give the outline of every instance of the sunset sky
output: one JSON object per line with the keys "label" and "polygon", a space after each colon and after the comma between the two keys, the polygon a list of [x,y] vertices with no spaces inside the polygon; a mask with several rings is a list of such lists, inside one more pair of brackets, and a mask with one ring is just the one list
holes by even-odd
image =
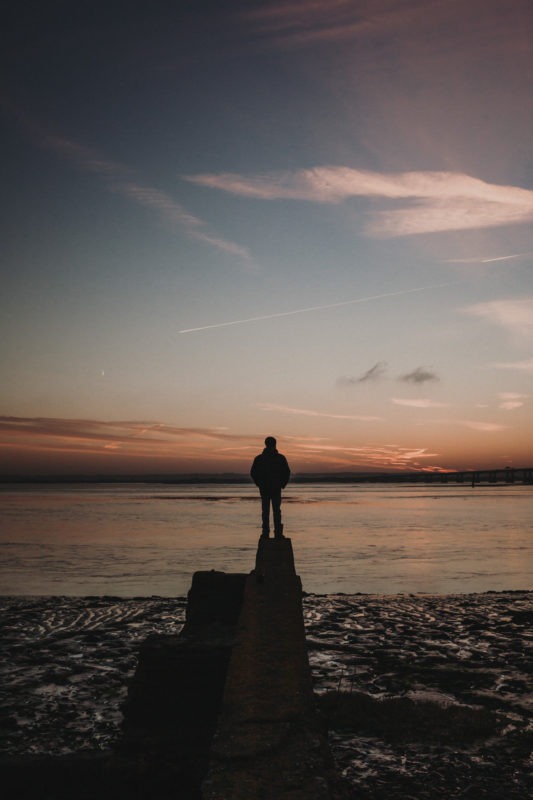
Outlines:
{"label": "sunset sky", "polygon": [[2,21],[3,125],[0,473],[244,472],[268,433],[276,436],[294,471],[432,469],[530,466],[533,459],[533,4],[528,0],[265,0],[261,2],[53,2],[11,4]]}

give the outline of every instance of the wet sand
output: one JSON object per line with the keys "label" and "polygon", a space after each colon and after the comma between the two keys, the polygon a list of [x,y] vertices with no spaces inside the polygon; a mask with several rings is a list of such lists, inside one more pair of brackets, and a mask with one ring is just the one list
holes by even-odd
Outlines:
{"label": "wet sand", "polygon": [[[330,728],[330,742],[338,767],[351,782],[357,798],[415,798],[525,798],[532,778],[533,750],[532,644],[533,592],[490,593],[438,596],[308,595],[304,601],[309,656],[321,710]],[[135,667],[138,645],[150,632],[178,633],[184,620],[186,598],[43,597],[1,597],[0,604],[1,641],[0,742],[6,756],[58,755],[109,750],[120,734],[122,704]]]}
{"label": "wet sand", "polygon": [[356,789],[354,796],[363,800],[451,798],[524,800],[533,785],[533,593],[514,592],[439,596],[358,596],[310,597],[306,599],[307,637],[316,690],[322,694],[322,705],[331,724],[330,743],[338,766]]}

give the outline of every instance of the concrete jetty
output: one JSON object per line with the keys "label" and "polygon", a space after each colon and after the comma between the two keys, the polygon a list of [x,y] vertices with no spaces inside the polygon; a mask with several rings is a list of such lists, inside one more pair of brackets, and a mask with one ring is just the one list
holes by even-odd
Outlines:
{"label": "concrete jetty", "polygon": [[231,574],[214,571],[195,572],[189,593],[185,624],[178,635],[150,634],[140,646],[137,668],[128,688],[121,736],[113,751],[80,753],[64,757],[22,758],[2,763],[4,784],[16,787],[18,800],[65,800],[74,796],[80,800],[231,800],[344,800],[354,797],[349,787],[336,773],[316,710],[305,641],[301,582],[295,570],[290,539],[260,539],[255,566],[249,574]]}
{"label": "concrete jetty", "polygon": [[238,621],[241,611],[246,574],[227,574],[213,570],[194,573],[189,593],[185,625],[178,635],[152,634],[141,644],[136,671],[130,684],[124,710],[123,732],[110,765],[114,786],[121,785],[121,798],[139,797],[143,800],[163,800],[179,798],[200,798],[200,786],[207,770],[210,749],[216,728]]}
{"label": "concrete jetty", "polygon": [[[138,665],[125,707],[124,734],[115,762],[122,774],[141,774],[151,797],[192,797],[204,800],[339,800],[347,794],[343,783],[336,774],[316,708],[306,646],[302,604],[302,585],[295,568],[290,538],[260,538],[254,569],[247,575],[204,571],[195,573],[188,597],[186,624],[178,636],[151,635],[141,646]],[[172,794],[179,785],[181,794]]]}
{"label": "concrete jetty", "polygon": [[331,758],[318,724],[306,647],[302,607],[302,586],[295,571],[291,540],[260,539],[255,569],[246,579],[242,607],[228,670],[217,730],[211,750],[209,770],[201,791],[205,800],[275,800],[325,800],[332,797],[330,784]]}

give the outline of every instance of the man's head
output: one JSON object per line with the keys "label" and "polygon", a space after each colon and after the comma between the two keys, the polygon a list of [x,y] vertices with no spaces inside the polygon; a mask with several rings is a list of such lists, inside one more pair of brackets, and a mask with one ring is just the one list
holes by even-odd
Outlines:
{"label": "man's head", "polygon": [[265,439],[265,447],[275,449],[277,443],[275,438],[271,436],[267,436]]}

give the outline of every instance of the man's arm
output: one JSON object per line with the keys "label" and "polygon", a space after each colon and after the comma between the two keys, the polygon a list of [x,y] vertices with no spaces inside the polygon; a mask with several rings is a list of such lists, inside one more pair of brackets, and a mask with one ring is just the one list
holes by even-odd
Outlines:
{"label": "man's arm", "polygon": [[291,472],[286,458],[283,455],[283,479],[282,488],[285,488],[290,478]]}
{"label": "man's arm", "polygon": [[258,481],[259,477],[259,471],[258,457],[256,457],[253,462],[250,472],[250,475],[253,481],[257,486],[259,485]]}

